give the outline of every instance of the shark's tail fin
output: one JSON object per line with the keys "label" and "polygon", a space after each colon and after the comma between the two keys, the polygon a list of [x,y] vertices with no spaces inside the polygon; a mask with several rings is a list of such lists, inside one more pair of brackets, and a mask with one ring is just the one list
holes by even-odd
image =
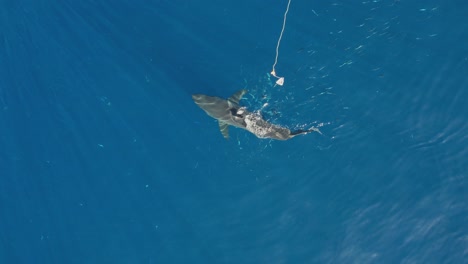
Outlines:
{"label": "shark's tail fin", "polygon": [[320,134],[321,136],[322,134],[322,132],[316,127],[312,127],[307,131],[312,132],[316,132]]}
{"label": "shark's tail fin", "polygon": [[290,136],[291,137],[292,137],[303,134],[307,134],[313,132],[319,132],[317,133],[322,134],[320,130],[319,129],[315,127],[311,127],[310,129],[305,130],[301,129],[293,131],[291,131]]}

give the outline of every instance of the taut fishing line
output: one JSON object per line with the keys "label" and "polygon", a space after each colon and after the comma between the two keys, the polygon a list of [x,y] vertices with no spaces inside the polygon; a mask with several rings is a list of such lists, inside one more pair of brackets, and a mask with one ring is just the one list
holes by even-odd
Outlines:
{"label": "taut fishing line", "polygon": [[276,82],[276,84],[282,86],[284,83],[284,77],[281,77],[276,74],[276,72],[275,67],[278,61],[279,51],[280,43],[284,32],[288,13],[291,0],[288,0],[288,4],[286,10],[284,14],[283,24],[279,38],[277,43],[276,50],[276,54],[274,63],[272,67],[271,75],[278,79]]}

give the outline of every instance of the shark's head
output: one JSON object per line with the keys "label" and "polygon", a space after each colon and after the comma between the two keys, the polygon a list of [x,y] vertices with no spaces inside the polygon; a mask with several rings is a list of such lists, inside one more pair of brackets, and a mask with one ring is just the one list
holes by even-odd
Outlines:
{"label": "shark's head", "polygon": [[192,95],[194,102],[210,116],[218,120],[226,120],[230,119],[231,115],[231,108],[232,108],[227,100],[217,97],[209,96],[200,94]]}
{"label": "shark's head", "polygon": [[201,94],[195,94],[191,96],[194,102],[210,116],[218,120],[220,130],[225,138],[229,138],[228,127],[230,125],[245,129],[246,124],[244,120],[244,116],[246,109],[239,106],[239,102],[242,97],[246,92],[246,90],[241,90],[236,93],[227,99],[223,99],[218,97],[209,96]]}

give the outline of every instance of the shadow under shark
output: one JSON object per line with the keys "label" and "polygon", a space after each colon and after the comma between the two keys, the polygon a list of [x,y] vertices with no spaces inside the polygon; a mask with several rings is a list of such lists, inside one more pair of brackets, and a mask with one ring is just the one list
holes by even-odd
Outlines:
{"label": "shadow under shark", "polygon": [[287,128],[277,125],[275,125],[264,120],[259,112],[249,112],[246,107],[241,107],[239,104],[240,99],[248,92],[245,90],[240,90],[227,99],[199,94],[192,95],[194,102],[210,116],[218,120],[220,130],[224,138],[229,139],[229,134],[228,129],[229,125],[244,129],[254,134],[259,138],[268,138],[280,140],[287,140],[299,135],[307,134],[314,131],[320,133],[318,129],[313,127],[307,130],[298,130],[292,131]]}

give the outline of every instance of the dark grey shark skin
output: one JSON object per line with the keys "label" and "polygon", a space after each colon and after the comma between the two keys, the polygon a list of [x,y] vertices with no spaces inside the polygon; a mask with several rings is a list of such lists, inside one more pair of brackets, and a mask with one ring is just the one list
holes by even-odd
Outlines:
{"label": "dark grey shark skin", "polygon": [[244,129],[254,134],[259,138],[268,138],[280,140],[286,140],[302,134],[306,134],[315,131],[321,133],[317,128],[313,128],[306,130],[291,131],[287,128],[269,123],[270,122],[265,121],[259,113],[251,112],[247,111],[246,107],[242,107],[239,105],[239,101],[247,91],[245,90],[240,90],[226,100],[221,98],[199,94],[192,95],[194,102],[210,116],[218,120],[220,131],[227,140],[229,138],[228,127],[230,125]]}

